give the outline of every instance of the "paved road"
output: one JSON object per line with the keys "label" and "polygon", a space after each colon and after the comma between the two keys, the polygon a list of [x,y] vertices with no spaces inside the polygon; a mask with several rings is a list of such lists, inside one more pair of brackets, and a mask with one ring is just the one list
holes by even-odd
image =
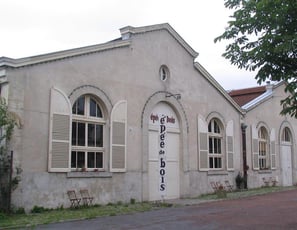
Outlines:
{"label": "paved road", "polygon": [[187,230],[197,229],[201,230],[208,229],[250,229],[255,230],[259,229],[263,230],[284,229],[297,229],[297,190],[291,190],[289,191],[279,192],[260,196],[256,196],[237,200],[229,200],[219,201],[175,208],[171,208],[128,215],[104,217],[89,220],[75,221],[39,226],[35,229],[70,229],[74,230],[79,229],[117,229],[124,230],[129,229],[152,230],[159,230],[163,229],[178,230],[182,229]]}

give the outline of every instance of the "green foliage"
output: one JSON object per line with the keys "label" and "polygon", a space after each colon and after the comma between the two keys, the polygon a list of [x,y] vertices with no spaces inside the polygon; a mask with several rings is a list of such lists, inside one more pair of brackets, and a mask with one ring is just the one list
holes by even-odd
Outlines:
{"label": "green foliage", "polygon": [[236,187],[238,189],[242,189],[244,186],[244,178],[240,172],[239,172],[237,176],[235,177]]}
{"label": "green foliage", "polygon": [[43,207],[39,206],[34,206],[31,211],[31,213],[42,213],[46,211],[49,211]]}
{"label": "green foliage", "polygon": [[14,127],[16,123],[13,116],[9,111],[4,99],[0,97],[0,189],[0,210],[8,212],[10,209],[10,203],[11,191],[16,188],[20,180],[21,169],[17,166],[14,177],[11,176],[12,172],[11,173],[12,167],[12,156],[8,150],[9,142],[11,139]]}
{"label": "green foliage", "polygon": [[1,130],[0,141],[1,142],[4,140],[9,141],[11,138],[13,130],[15,125],[15,121],[12,115],[8,110],[8,108],[4,99],[2,98],[0,98],[0,126]]}
{"label": "green foliage", "polygon": [[256,79],[259,84],[267,80],[276,81],[282,81],[286,82],[286,87],[285,91],[289,93],[287,97],[281,103],[283,107],[282,114],[288,114],[297,118],[297,64],[297,1],[293,0],[225,0],[225,7],[233,10],[233,14],[224,33],[215,39],[215,42],[223,40],[231,41],[226,47],[225,53],[222,55],[227,59],[229,59],[231,63],[241,68],[252,71],[257,70]]}
{"label": "green foliage", "polygon": [[18,214],[25,214],[25,209],[22,207],[17,208],[16,211],[15,209],[13,213]]}
{"label": "green foliage", "polygon": [[136,202],[137,201],[133,198],[130,199],[130,204],[135,204]]}
{"label": "green foliage", "polygon": [[9,215],[0,212],[0,229],[7,227],[17,229],[28,228],[33,227],[40,224],[46,224],[55,222],[59,222],[67,220],[84,219],[88,219],[95,218],[101,216],[111,216],[127,214],[131,213],[148,211],[162,208],[171,207],[169,206],[156,206],[156,204],[148,202],[139,203],[138,202],[134,204],[110,205],[103,205],[85,206],[75,209],[59,207],[56,209],[49,209],[42,207],[38,206],[34,206],[31,211],[32,212],[27,214],[23,213],[16,214],[15,211]]}

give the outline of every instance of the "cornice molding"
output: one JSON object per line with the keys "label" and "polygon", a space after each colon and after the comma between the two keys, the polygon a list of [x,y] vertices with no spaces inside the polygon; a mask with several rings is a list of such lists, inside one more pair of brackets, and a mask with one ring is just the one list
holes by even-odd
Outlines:
{"label": "cornice molding", "polygon": [[87,55],[92,53],[101,52],[107,50],[124,47],[128,46],[131,44],[131,40],[116,40],[118,41],[109,42],[102,44],[95,45],[78,48],[62,51],[54,52],[52,53],[35,56],[25,58],[15,59],[10,58],[6,57],[0,57],[0,67],[10,67],[15,68],[38,64],[43,63],[69,58],[77,56]]}

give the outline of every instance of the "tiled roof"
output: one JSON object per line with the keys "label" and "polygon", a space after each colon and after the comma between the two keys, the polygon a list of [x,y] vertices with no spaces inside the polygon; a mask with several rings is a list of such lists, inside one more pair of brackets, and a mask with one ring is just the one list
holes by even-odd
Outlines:
{"label": "tiled roof", "polygon": [[266,86],[259,86],[257,87],[249,88],[234,90],[229,91],[228,93],[238,105],[242,107],[244,105],[248,103],[256,98],[266,92]]}

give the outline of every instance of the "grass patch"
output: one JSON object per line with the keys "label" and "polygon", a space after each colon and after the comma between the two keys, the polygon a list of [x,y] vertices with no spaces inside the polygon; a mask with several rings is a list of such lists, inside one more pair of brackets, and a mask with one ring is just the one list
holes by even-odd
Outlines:
{"label": "grass patch", "polygon": [[[274,187],[265,187],[252,189],[236,191],[227,193],[227,198],[225,199],[238,199],[253,196],[257,195],[261,195],[274,192],[286,191],[289,190],[296,189],[296,187],[282,187],[276,186]],[[198,197],[198,199],[205,200],[214,200],[218,199],[217,195],[213,193],[211,194],[204,194]]]}
{"label": "grass patch", "polygon": [[35,207],[30,214],[15,214],[7,215],[0,212],[0,229],[5,228],[14,227],[18,228],[25,227],[33,227],[37,225],[59,222],[67,220],[84,219],[90,219],[102,216],[113,216],[132,213],[148,211],[156,209],[170,207],[167,205],[163,205],[147,202],[128,204],[122,204],[120,201],[116,204],[110,204],[102,206],[98,205],[87,207],[82,207],[75,209],[43,209],[39,207]]}
{"label": "grass patch", "polygon": [[[30,214],[25,214],[23,209],[18,209],[14,214],[8,215],[0,212],[0,229],[5,228],[16,228],[33,227],[37,225],[46,224],[70,220],[81,219],[90,219],[102,216],[113,216],[138,212],[141,212],[164,208],[172,207],[172,204],[160,202],[147,202],[137,203],[134,199],[127,203],[118,202],[115,204],[110,203],[106,205],[101,205],[97,204],[89,207],[82,207],[75,209],[65,209],[61,207],[57,209],[46,209],[41,207],[35,206]],[[228,193],[226,199],[238,199],[257,195],[261,195],[269,193],[296,189],[296,187],[264,187],[262,188],[252,189],[241,191]],[[216,194],[205,194],[195,198],[201,200],[216,200],[218,199]]]}

